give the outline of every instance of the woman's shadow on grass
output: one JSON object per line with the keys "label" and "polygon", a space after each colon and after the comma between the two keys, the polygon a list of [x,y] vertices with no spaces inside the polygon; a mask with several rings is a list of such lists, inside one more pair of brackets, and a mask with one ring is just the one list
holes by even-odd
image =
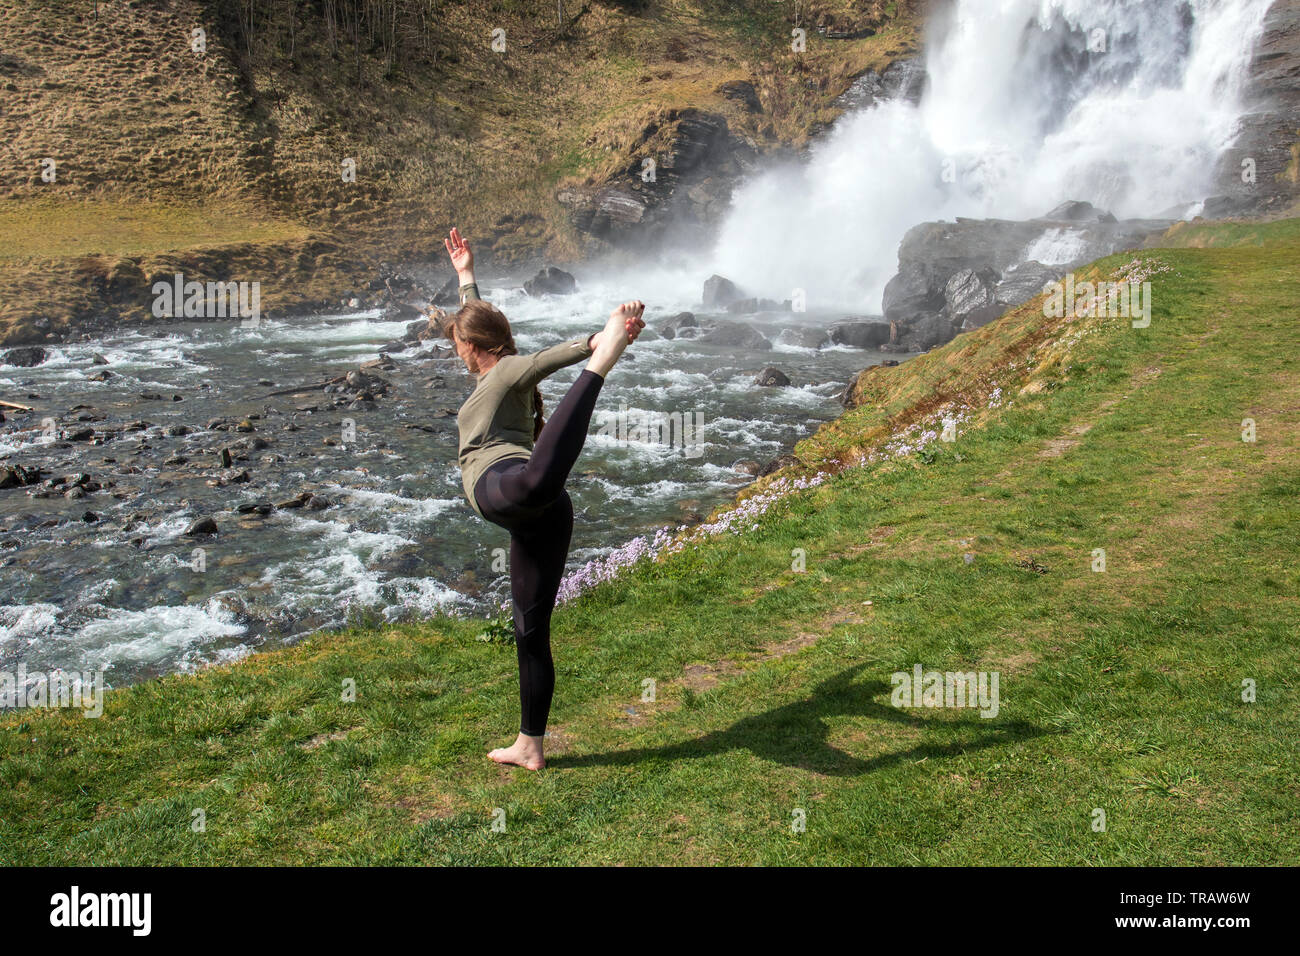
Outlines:
{"label": "woman's shadow on grass", "polygon": [[[676,744],[581,755],[557,755],[547,759],[548,767],[612,766],[635,764],[650,760],[692,759],[744,748],[760,758],[826,775],[845,776],[860,775],[905,761],[947,757],[1042,736],[1048,731],[1020,720],[993,724],[973,710],[970,719],[938,719],[929,708],[900,709],[887,702],[893,687],[881,681],[854,684],[853,677],[866,663],[851,667],[819,683],[809,697],[757,715],[741,719],[728,728]],[[829,728],[824,718],[843,715],[868,717],[941,735],[941,740],[862,759],[828,744]],[[885,694],[885,703],[874,699]]]}

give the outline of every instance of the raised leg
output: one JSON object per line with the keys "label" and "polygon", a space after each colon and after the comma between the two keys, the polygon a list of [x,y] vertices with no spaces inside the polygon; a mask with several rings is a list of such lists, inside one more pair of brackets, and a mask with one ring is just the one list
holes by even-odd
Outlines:
{"label": "raised leg", "polygon": [[531,456],[526,465],[501,475],[499,485],[501,491],[512,503],[528,508],[544,508],[559,497],[583,447],[597,398],[604,381],[603,377],[589,369],[584,369],[546,422],[534,445]]}

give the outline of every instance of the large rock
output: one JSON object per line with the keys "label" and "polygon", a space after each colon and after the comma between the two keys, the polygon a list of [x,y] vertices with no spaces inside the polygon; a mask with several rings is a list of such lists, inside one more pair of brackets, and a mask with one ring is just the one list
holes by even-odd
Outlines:
{"label": "large rock", "polygon": [[791,305],[790,300],[779,302],[765,298],[749,297],[732,302],[726,307],[726,311],[732,314],[749,315],[765,312],[772,312],[791,311]]}
{"label": "large rock", "polygon": [[366,392],[377,395],[386,393],[390,386],[388,381],[379,376],[358,370],[354,370],[347,373],[345,377],[346,388],[351,391]]}
{"label": "large rock", "polygon": [[996,302],[1006,309],[1020,305],[1043,293],[1045,285],[1060,278],[1060,269],[1046,266],[1039,262],[1031,260],[1008,269],[997,285],[994,294]]}
{"label": "large rock", "polygon": [[746,323],[736,322],[719,322],[696,338],[703,343],[728,347],[759,350],[770,349],[772,344],[756,329]]}
{"label": "large rock", "polygon": [[810,327],[800,327],[798,328],[786,329],[784,334],[791,343],[804,348],[819,349],[829,341],[827,330]]}
{"label": "large rock", "polygon": [[900,350],[915,352],[922,352],[946,343],[955,337],[957,330],[943,314],[930,314],[915,318],[905,332],[899,334],[897,345]]}
{"label": "large rock", "polygon": [[572,275],[553,266],[547,266],[531,279],[524,283],[524,289],[531,296],[552,295],[567,295],[576,292],[576,280]]}
{"label": "large rock", "polygon": [[781,370],[772,366],[762,369],[754,381],[754,384],[764,387],[785,387],[791,384],[789,377]]}
{"label": "large rock", "polygon": [[831,326],[828,332],[831,343],[860,348],[876,348],[891,341],[891,327],[889,322],[858,320],[850,319]]}
{"label": "large rock", "polygon": [[[563,188],[555,195],[558,201],[569,208],[574,227],[591,238],[592,252],[611,246],[642,249],[670,235],[678,244],[707,240],[708,232],[728,210],[733,185],[756,167],[757,149],[747,138],[732,133],[724,116],[691,108],[663,110],[649,120],[635,140],[637,146],[628,150],[626,164],[601,181]],[[735,87],[736,94],[747,100],[742,87]],[[648,150],[647,144],[665,144]]]}
{"label": "large rock", "polygon": [[42,469],[14,464],[0,466],[0,489],[4,489],[34,485],[41,481]]}
{"label": "large rock", "polygon": [[216,521],[210,516],[205,516],[193,520],[182,534],[190,537],[217,534],[219,530]]}
{"label": "large rock", "polygon": [[956,328],[965,331],[983,326],[999,316],[1003,311],[996,300],[995,289],[999,281],[999,275],[991,270],[978,271],[968,268],[951,276],[945,286],[945,305],[943,313]]}
{"label": "large rock", "polygon": [[423,309],[408,302],[392,301],[386,305],[382,321],[387,322],[410,321],[424,314]]}
{"label": "large rock", "polygon": [[46,361],[47,357],[46,350],[38,345],[12,349],[4,353],[1,364],[19,367],[35,367]]}
{"label": "large rock", "polygon": [[928,85],[928,77],[925,70],[923,56],[912,56],[893,61],[883,72],[868,71],[857,77],[846,91],[835,100],[835,105],[847,110],[860,110],[884,101],[901,99],[914,104],[919,103]]}
{"label": "large rock", "polygon": [[427,336],[430,330],[431,319],[426,318],[409,323],[406,327],[403,337],[404,341],[409,342],[413,342],[421,340],[422,336]]}
{"label": "large rock", "polygon": [[[1274,0],[1265,16],[1262,33],[1249,66],[1244,95],[1246,110],[1240,118],[1239,134],[1232,147],[1224,152],[1215,169],[1215,186],[1219,194],[1206,200],[1203,215],[1211,217],[1285,211],[1300,198],[1300,179],[1294,175],[1295,151],[1300,127],[1300,0]],[[1254,182],[1243,182],[1243,173],[1253,165]]]}
{"label": "large rock", "polygon": [[715,273],[706,280],[703,287],[702,302],[705,310],[724,310],[734,303],[743,299],[743,294],[732,281]]}
{"label": "large rock", "polygon": [[685,328],[698,328],[698,324],[693,313],[689,312],[680,312],[662,324],[658,330],[660,335],[666,339],[673,339]]}
{"label": "large rock", "polygon": [[[887,282],[883,293],[882,308],[885,315],[889,320],[897,322],[908,322],[917,315],[930,313],[943,309],[945,277],[942,285],[937,277],[948,270],[943,266],[932,266],[920,260],[918,251],[910,247],[908,255],[918,257],[912,261],[903,262],[901,250],[899,272]],[[906,237],[903,248],[908,248]]]}
{"label": "large rock", "polygon": [[[1147,238],[1166,230],[1171,220],[1080,221],[1040,219],[1024,221],[958,219],[954,222],[922,223],[908,231],[899,248],[899,271],[887,284],[882,302],[885,318],[906,327],[925,316],[952,311],[952,295],[962,296],[967,303],[979,301],[981,294],[969,277],[950,291],[948,282],[957,274],[971,271],[981,278],[981,284],[995,289],[1013,269],[1032,260],[1055,273],[1051,278],[1058,278],[1070,269],[1121,250],[1142,247]],[[1102,215],[1072,202],[1052,212],[1073,215]],[[1003,305],[1018,304],[995,299]]]}
{"label": "large rock", "polygon": [[1102,222],[1113,223],[1117,221],[1113,214],[1097,208],[1087,201],[1069,200],[1059,205],[1040,218],[1048,220],[1068,222]]}

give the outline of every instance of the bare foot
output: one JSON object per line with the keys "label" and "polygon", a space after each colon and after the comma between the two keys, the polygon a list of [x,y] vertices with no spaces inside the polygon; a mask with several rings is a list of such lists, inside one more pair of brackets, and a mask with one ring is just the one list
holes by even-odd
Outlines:
{"label": "bare foot", "polygon": [[639,299],[621,304],[612,311],[604,329],[593,338],[593,354],[586,367],[605,378],[623,352],[644,326],[644,322],[641,317],[645,307]]}
{"label": "bare foot", "polygon": [[497,748],[488,753],[489,758],[498,763],[517,765],[530,770],[539,770],[545,767],[543,752],[543,738],[530,736],[520,733],[515,743],[508,748]]}

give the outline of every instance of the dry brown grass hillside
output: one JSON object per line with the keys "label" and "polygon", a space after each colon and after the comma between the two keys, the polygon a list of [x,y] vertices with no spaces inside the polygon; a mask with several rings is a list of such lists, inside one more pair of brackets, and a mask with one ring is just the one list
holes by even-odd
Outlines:
{"label": "dry brown grass hillside", "polygon": [[[478,239],[484,259],[575,258],[592,249],[555,193],[566,185],[598,183],[627,163],[650,129],[667,136],[681,109],[715,113],[756,150],[801,143],[837,113],[831,101],[858,74],[916,49],[922,0],[789,2],[700,0],[563,0],[562,4],[500,0],[9,0],[0,9],[0,330],[8,342],[63,336],[70,326],[141,317],[142,284],[180,264],[207,278],[260,277],[266,306],[292,309],[330,301],[373,278],[378,260],[404,261],[436,255],[438,235],[454,223]],[[719,91],[727,81],[749,81],[758,94],[757,111]],[[789,33],[796,23],[809,31],[807,52],[792,52]],[[355,161],[355,182],[340,175],[348,159]]]}

